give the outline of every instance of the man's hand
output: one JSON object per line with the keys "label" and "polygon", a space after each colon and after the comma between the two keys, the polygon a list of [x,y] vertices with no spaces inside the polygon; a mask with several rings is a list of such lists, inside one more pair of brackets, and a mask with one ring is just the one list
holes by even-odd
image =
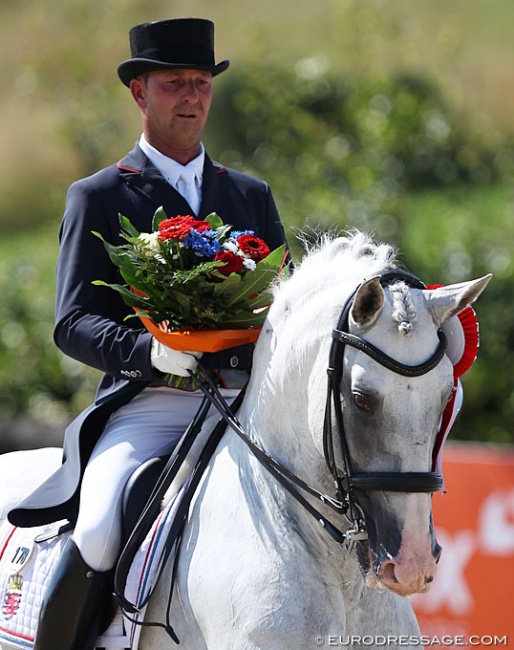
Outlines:
{"label": "man's hand", "polygon": [[202,352],[176,351],[162,344],[154,338],[152,342],[151,355],[151,360],[152,366],[163,373],[176,375],[184,377],[189,377],[188,370],[195,371],[199,360],[202,356]]}

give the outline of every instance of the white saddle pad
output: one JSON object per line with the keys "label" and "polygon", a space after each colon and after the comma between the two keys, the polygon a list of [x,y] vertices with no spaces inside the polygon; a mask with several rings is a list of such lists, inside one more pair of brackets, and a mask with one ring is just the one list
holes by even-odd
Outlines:
{"label": "white saddle pad", "polygon": [[[66,522],[62,521],[49,525],[31,528],[15,528],[5,521],[0,528],[0,642],[21,650],[33,649],[39,614],[44,592],[71,531],[59,534],[59,530]],[[159,564],[182,491],[165,506],[135,556],[128,578],[124,596],[137,607],[145,598],[154,585]],[[141,626],[124,618],[119,610],[112,625],[97,641],[98,647],[122,650],[126,648],[137,650]],[[144,609],[133,618],[139,623],[144,619]]]}

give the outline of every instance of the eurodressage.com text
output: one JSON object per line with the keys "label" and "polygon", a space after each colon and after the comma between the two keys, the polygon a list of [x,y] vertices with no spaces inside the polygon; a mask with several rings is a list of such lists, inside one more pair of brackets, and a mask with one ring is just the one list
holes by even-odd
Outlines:
{"label": "eurodressage.com text", "polygon": [[462,647],[471,646],[475,647],[482,646],[486,647],[499,646],[503,645],[508,646],[508,636],[474,635],[467,637],[463,635],[451,635],[433,636],[423,635],[419,636],[405,635],[375,635],[366,635],[362,636],[356,635],[350,636],[319,636],[314,639],[317,646],[344,646],[348,647],[357,646],[425,646],[429,647],[434,646],[453,646]]}

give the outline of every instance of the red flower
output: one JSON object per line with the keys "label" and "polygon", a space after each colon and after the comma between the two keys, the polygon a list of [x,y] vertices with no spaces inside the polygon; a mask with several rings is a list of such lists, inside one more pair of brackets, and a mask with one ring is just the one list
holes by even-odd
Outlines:
{"label": "red flower", "polygon": [[242,270],[243,266],[243,258],[229,251],[218,251],[215,256],[215,261],[221,261],[225,263],[225,265],[218,268],[219,272],[224,275],[229,275],[233,272],[237,273]]}
{"label": "red flower", "polygon": [[236,241],[239,248],[245,255],[256,262],[260,261],[269,255],[270,249],[268,245],[261,239],[252,235],[246,234],[248,235],[241,235]]}
{"label": "red flower", "polygon": [[189,215],[183,216],[178,214],[178,216],[167,219],[160,222],[158,227],[159,231],[157,236],[160,241],[164,241],[168,240],[177,239],[181,242],[189,233],[191,228],[194,228],[200,232],[202,232],[210,229],[210,224],[205,221],[197,221],[193,216]]}

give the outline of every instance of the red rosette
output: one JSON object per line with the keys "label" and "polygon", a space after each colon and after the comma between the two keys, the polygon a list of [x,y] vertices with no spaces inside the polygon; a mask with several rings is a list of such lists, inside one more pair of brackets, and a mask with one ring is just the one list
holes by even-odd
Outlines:
{"label": "red rosette", "polygon": [[[452,335],[463,337],[463,349],[458,359],[452,361],[454,364],[454,376],[456,379],[468,371],[473,364],[477,357],[479,346],[479,327],[475,311],[471,306],[467,306],[454,317],[450,319],[443,324],[443,331],[445,327],[451,328]],[[440,284],[427,285],[427,289],[433,290],[445,286]],[[454,327],[459,329],[459,331],[454,331]]]}

